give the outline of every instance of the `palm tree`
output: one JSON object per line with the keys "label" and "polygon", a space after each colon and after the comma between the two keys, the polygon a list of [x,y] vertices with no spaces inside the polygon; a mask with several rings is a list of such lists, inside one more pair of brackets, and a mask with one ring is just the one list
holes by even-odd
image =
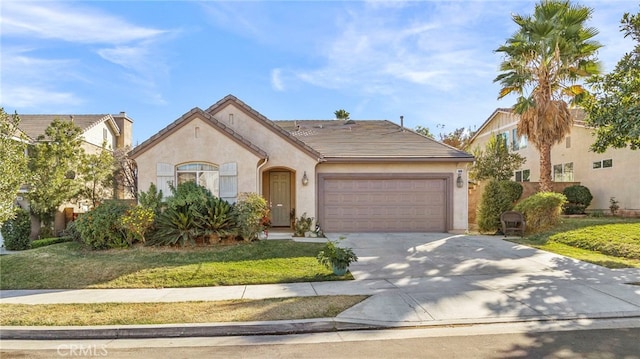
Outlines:
{"label": "palm tree", "polygon": [[350,115],[350,113],[343,109],[339,109],[341,110],[337,110],[334,112],[336,119],[343,120],[348,120]]}
{"label": "palm tree", "polygon": [[515,113],[521,116],[517,129],[518,135],[527,137],[540,152],[540,186],[542,192],[552,190],[550,152],[553,144],[561,142],[570,131],[573,120],[568,105],[586,91],[577,81],[599,73],[600,66],[596,58],[596,52],[602,45],[591,39],[598,33],[597,29],[585,26],[585,22],[591,17],[592,9],[581,6],[571,5],[568,1],[544,0],[536,4],[533,16],[513,15],[513,20],[521,28],[495,51],[505,55],[500,67],[501,74],[497,76],[494,82],[499,82],[502,87],[498,98],[501,99],[511,93],[518,94],[517,102],[513,107]]}

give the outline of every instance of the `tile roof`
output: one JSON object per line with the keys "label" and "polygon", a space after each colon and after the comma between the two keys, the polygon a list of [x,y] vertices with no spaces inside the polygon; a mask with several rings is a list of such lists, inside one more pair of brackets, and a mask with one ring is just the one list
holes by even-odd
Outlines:
{"label": "tile roof", "polygon": [[473,161],[472,155],[441,143],[386,120],[360,120],[356,121],[330,120],[300,120],[298,121],[272,121],[277,125],[321,154],[325,160],[354,160],[358,159],[385,160],[397,159],[402,160],[449,160],[454,159],[464,161]]}
{"label": "tile roof", "polygon": [[67,114],[36,114],[32,115],[26,114],[21,114],[19,127],[30,139],[35,140],[38,136],[43,135],[46,129],[55,119],[66,120],[73,118],[73,122],[85,132],[91,128],[104,121],[109,120],[113,122],[112,126],[118,135],[119,134],[119,130],[111,115],[107,114],[91,114],[87,115]]}

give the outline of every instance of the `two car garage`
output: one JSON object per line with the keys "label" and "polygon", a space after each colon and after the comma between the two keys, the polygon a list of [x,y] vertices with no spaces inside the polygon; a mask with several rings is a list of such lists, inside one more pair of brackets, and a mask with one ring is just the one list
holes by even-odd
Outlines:
{"label": "two car garage", "polygon": [[411,174],[406,173],[396,174],[320,174],[318,186],[319,221],[325,231],[332,232],[446,232],[451,228],[452,216],[452,175],[447,173],[439,174],[427,174],[423,173]]}

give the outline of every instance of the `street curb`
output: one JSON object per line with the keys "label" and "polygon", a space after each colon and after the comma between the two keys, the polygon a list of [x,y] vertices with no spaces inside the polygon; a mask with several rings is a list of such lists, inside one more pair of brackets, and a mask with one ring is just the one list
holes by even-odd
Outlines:
{"label": "street curb", "polygon": [[189,324],[164,326],[121,326],[89,327],[85,328],[77,327],[61,327],[49,328],[45,327],[31,328],[25,327],[18,329],[10,327],[0,327],[0,340],[72,340],[95,339],[139,339],[162,338],[201,337],[245,336],[258,335],[281,335],[361,330],[389,329],[387,326],[346,322],[331,320],[322,320],[318,321],[306,321],[302,322],[294,321],[270,322],[248,324],[212,325],[195,325]]}

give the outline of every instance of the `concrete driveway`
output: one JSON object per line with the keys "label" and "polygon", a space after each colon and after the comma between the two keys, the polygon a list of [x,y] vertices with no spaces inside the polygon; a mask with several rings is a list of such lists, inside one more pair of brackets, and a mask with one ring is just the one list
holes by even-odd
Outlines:
{"label": "concrete driveway", "polygon": [[330,239],[346,236],[341,245],[352,247],[360,260],[349,267],[356,280],[373,287],[380,288],[380,292],[357,306],[341,314],[339,318],[346,320],[367,320],[378,324],[397,325],[502,321],[542,319],[565,319],[640,316],[640,287],[625,283],[640,282],[640,269],[612,270],[506,241],[497,236],[477,236],[415,233],[367,234],[329,234]]}

